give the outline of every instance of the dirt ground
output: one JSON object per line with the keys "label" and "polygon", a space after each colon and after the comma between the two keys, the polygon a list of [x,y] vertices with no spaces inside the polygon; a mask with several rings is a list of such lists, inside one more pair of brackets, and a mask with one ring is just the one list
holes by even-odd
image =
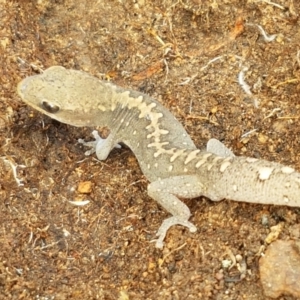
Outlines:
{"label": "dirt ground", "polygon": [[[7,299],[242,299],[266,299],[259,278],[259,259],[267,247],[265,240],[272,226],[282,223],[284,228],[278,237],[283,240],[299,239],[300,209],[241,203],[225,200],[217,203],[201,198],[185,201],[193,214],[191,220],[198,228],[198,233],[191,233],[183,227],[175,226],[168,232],[165,249],[157,250],[151,241],[161,223],[169,214],[147,195],[147,181],[141,172],[134,156],[128,148],[115,149],[106,161],[100,163],[94,156],[86,157],[82,146],[76,142],[78,138],[91,139],[91,128],[76,128],[56,122],[24,105],[16,93],[16,85],[21,79],[54,65],[86,71],[100,78],[108,79],[119,85],[149,94],[163,103],[180,120],[199,148],[204,148],[208,139],[214,137],[225,143],[237,155],[243,155],[277,161],[300,170],[300,127],[298,123],[300,114],[300,33],[298,20],[300,5],[298,1],[228,0],[152,0],[111,0],[107,1],[43,0],[21,1],[0,0],[0,139],[1,145],[0,178],[0,299]],[[81,199],[91,201],[87,206],[77,207],[68,202]],[[242,261],[230,269],[225,267],[226,262],[233,261],[237,257]],[[84,183],[92,189],[86,193],[78,188]],[[279,299],[295,299],[288,295]]]}

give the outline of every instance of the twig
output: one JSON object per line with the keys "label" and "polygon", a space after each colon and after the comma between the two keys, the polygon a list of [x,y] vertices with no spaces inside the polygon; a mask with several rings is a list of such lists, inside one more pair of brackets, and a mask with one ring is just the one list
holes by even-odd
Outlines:
{"label": "twig", "polygon": [[263,37],[266,42],[270,42],[274,40],[277,36],[277,34],[269,35],[268,35],[262,27],[262,26],[255,24],[249,23],[245,24],[251,26],[256,26],[259,30]]}
{"label": "twig", "polygon": [[282,82],[279,83],[273,86],[272,87],[272,88],[276,88],[282,85],[284,85],[290,83],[294,83],[299,81],[299,79],[295,78],[291,78],[293,79],[287,79],[286,81]]}
{"label": "twig", "polygon": [[282,119],[280,120],[287,119],[299,119],[300,117],[300,116],[281,116],[283,117],[279,117],[276,119]]}
{"label": "twig", "polygon": [[252,96],[252,93],[250,89],[250,86],[245,82],[244,77],[244,72],[248,70],[248,68],[244,67],[246,68],[244,68],[239,72],[238,77],[238,82],[247,95]]}
{"label": "twig", "polygon": [[256,129],[252,129],[254,130],[249,130],[251,131],[245,133],[241,136],[241,140],[242,139],[248,136],[254,132],[258,130]]}
{"label": "twig", "polygon": [[196,75],[192,75],[191,77],[187,77],[183,79],[185,80],[175,85],[181,86],[182,85],[186,85],[192,81],[195,77],[197,77],[198,74],[194,74]]}
{"label": "twig", "polygon": [[261,1],[274,6],[280,9],[284,10],[286,9],[282,6],[276,3],[272,2],[268,0],[261,0]]}
{"label": "twig", "polygon": [[222,55],[220,56],[218,56],[212,59],[204,66],[200,69],[202,71],[207,68],[210,64],[222,58],[224,56]]}
{"label": "twig", "polygon": [[186,119],[195,119],[204,120],[208,121],[217,126],[218,126],[220,125],[216,122],[212,120],[208,117],[196,116],[190,115],[186,117],[188,118]]}
{"label": "twig", "polygon": [[171,251],[163,257],[161,261],[159,262],[159,266],[160,268],[163,264],[166,258],[176,251],[180,250],[181,249],[187,245],[187,243],[184,243],[184,244],[175,249]]}
{"label": "twig", "polygon": [[22,183],[22,179],[19,179],[17,176],[17,167],[25,168],[27,166],[23,165],[16,165],[8,159],[4,157],[0,157],[2,158],[4,162],[8,163],[11,167],[12,168],[13,176],[18,186],[24,186],[23,181]]}
{"label": "twig", "polygon": [[263,120],[267,119],[273,116],[276,112],[281,111],[281,108],[274,108],[271,112],[271,113],[266,116]]}
{"label": "twig", "polygon": [[260,25],[256,25],[259,29],[264,38],[264,39],[266,42],[270,42],[274,40],[277,36],[277,34],[275,34],[268,36],[264,30]]}

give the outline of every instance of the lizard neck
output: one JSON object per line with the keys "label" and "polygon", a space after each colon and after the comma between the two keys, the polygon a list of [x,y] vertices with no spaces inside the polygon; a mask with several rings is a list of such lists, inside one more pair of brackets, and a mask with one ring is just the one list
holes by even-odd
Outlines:
{"label": "lizard neck", "polygon": [[99,123],[93,125],[103,126],[107,126],[113,135],[116,143],[124,142],[134,153],[138,160],[141,168],[146,177],[151,181],[168,176],[170,173],[170,169],[172,158],[179,156],[178,153],[196,149],[196,147],[184,128],[169,111],[165,108],[156,100],[142,93],[122,89],[109,83],[104,83],[110,86],[109,89],[110,93],[109,97],[103,97],[103,99],[110,99],[110,103],[99,103],[100,111],[94,113]]}

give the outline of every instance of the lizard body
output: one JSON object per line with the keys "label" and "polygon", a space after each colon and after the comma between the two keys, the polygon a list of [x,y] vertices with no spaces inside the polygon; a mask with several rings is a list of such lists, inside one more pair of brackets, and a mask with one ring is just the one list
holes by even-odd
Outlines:
{"label": "lizard body", "polygon": [[207,146],[207,150],[198,150],[183,127],[167,109],[154,99],[142,93],[121,88],[109,82],[102,81],[81,71],[70,70],[57,66],[48,69],[42,74],[29,77],[20,82],[18,86],[18,92],[23,101],[38,110],[56,120],[75,126],[107,126],[110,130],[110,134],[107,139],[103,140],[95,134],[96,142],[86,144],[94,146],[97,157],[101,160],[106,159],[109,153],[117,144],[121,142],[129,146],[137,158],[142,171],[150,182],[148,186],[148,195],[164,207],[172,216],[164,221],[157,233],[156,247],[162,248],[164,239],[168,229],[173,225],[178,224],[188,227],[192,233],[196,231],[196,227],[188,221],[190,214],[189,208],[178,198],[193,198],[201,196],[205,196],[216,202],[225,198],[245,202],[294,206],[300,206],[300,174],[292,168],[273,162],[246,157],[235,157],[230,150],[216,140],[211,140]]}

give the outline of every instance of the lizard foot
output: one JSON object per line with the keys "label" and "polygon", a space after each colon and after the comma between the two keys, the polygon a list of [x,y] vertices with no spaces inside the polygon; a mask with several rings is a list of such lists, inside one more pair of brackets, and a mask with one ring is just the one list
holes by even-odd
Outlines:
{"label": "lizard foot", "polygon": [[[103,150],[105,152],[105,156],[106,156],[107,156],[110,149],[106,149],[107,147],[107,139],[104,139],[100,137],[98,131],[94,130],[93,132],[92,130],[92,134],[95,140],[95,141],[86,142],[82,139],[78,139],[78,143],[83,144],[83,145],[91,148],[91,149],[86,151],[84,155],[88,156],[96,152],[100,154]],[[121,148],[122,147],[118,144],[117,144],[113,147],[117,148]],[[106,157],[104,157],[104,158],[105,159]]]}
{"label": "lizard foot", "polygon": [[189,228],[190,232],[196,232],[197,230],[196,226],[194,226],[191,222],[187,221],[175,216],[172,216],[171,218],[165,219],[155,235],[159,238],[155,240],[152,240],[156,242],[156,243],[155,247],[161,249],[162,249],[164,244],[163,241],[170,227],[174,225],[181,225]]}

